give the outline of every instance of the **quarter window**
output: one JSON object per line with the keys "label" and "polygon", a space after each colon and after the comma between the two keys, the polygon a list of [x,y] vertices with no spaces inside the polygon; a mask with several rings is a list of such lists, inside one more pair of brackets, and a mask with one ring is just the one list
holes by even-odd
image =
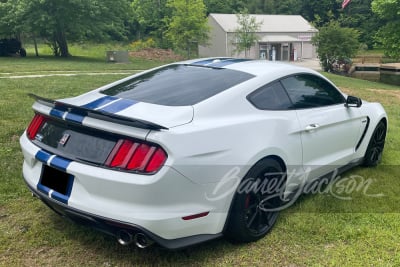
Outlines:
{"label": "quarter window", "polygon": [[283,88],[280,82],[276,82],[271,84],[266,85],[258,89],[249,95],[248,99],[256,108],[264,110],[286,110],[291,108],[292,104],[287,94]]}
{"label": "quarter window", "polygon": [[318,76],[307,74],[302,74],[300,75],[292,76],[281,80],[282,84],[286,90],[292,103],[294,108],[298,109],[311,108],[333,105],[345,103],[345,99],[343,95],[333,86],[327,81]]}

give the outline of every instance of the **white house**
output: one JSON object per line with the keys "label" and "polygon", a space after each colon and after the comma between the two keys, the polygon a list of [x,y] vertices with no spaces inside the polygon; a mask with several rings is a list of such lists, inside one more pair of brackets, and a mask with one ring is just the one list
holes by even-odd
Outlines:
{"label": "white house", "polygon": [[[284,61],[313,58],[317,58],[316,49],[312,44],[310,39],[319,31],[300,15],[249,15],[255,17],[257,22],[261,23],[260,30],[256,33],[258,36],[258,41],[251,49],[248,57],[256,59],[257,58],[271,60]],[[209,15],[210,35],[209,45],[205,46],[199,46],[199,56],[204,57],[222,56],[231,57],[244,57],[244,52],[240,54],[236,53],[235,48],[235,32],[239,27],[236,14],[220,14],[212,13]]]}

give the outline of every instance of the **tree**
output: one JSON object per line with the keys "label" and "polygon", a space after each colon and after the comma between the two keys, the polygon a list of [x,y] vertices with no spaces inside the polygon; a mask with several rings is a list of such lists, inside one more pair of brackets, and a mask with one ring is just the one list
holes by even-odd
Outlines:
{"label": "tree", "polygon": [[326,26],[322,27],[317,35],[313,37],[312,41],[315,46],[317,46],[317,52],[319,56],[320,61],[325,71],[331,71],[333,63],[354,57],[358,51],[359,45],[358,39],[359,35],[358,31],[350,28],[341,27],[339,23],[335,21],[332,21]]}
{"label": "tree", "polygon": [[251,48],[258,39],[256,32],[261,28],[262,22],[257,22],[255,17],[249,15],[247,10],[243,9],[240,14],[236,14],[238,26],[235,31],[235,44],[237,53],[245,52],[245,57],[248,57],[249,52]]}
{"label": "tree", "polygon": [[10,0],[5,4],[10,6],[6,17],[2,17],[2,24],[6,24],[10,25],[9,30],[17,34],[22,33],[28,33],[45,38],[56,56],[66,57],[70,55],[67,40],[103,40],[109,37],[116,39],[124,39],[127,33],[125,25],[128,20],[129,0],[104,0],[100,1],[92,0]]}
{"label": "tree", "polygon": [[340,7],[341,7],[342,0],[338,0],[334,1],[330,0],[313,0],[311,1],[302,1],[302,6],[300,10],[300,14],[309,21],[313,22],[315,26],[319,27],[325,25],[339,16]]}
{"label": "tree", "polygon": [[297,0],[283,0],[281,1],[276,1],[275,5],[276,13],[277,14],[297,15],[299,15],[301,10],[302,4],[305,1]]}
{"label": "tree", "polygon": [[357,29],[360,33],[360,42],[368,48],[372,49],[375,43],[374,38],[379,28],[384,25],[382,21],[376,14],[372,12],[371,8],[371,4],[372,0],[352,0],[351,2],[341,13],[338,20],[343,27],[347,27]]}
{"label": "tree", "polygon": [[22,29],[22,25],[19,23],[22,19],[22,13],[18,6],[17,5],[18,0],[2,0],[0,3],[0,35],[4,37],[15,37]]}
{"label": "tree", "polygon": [[207,10],[207,14],[212,13],[225,13],[229,14],[231,13],[235,13],[242,9],[244,5],[243,0],[228,0],[224,1],[218,0],[204,0]]}
{"label": "tree", "polygon": [[248,13],[257,14],[261,14],[265,13],[270,14],[275,14],[275,1],[273,0],[251,0],[246,2],[246,8],[248,12]]}
{"label": "tree", "polygon": [[167,26],[166,38],[167,37],[175,49],[186,51],[189,59],[192,50],[198,47],[198,44],[206,44],[209,38],[209,31],[208,20],[206,16],[206,9],[203,0],[167,0],[167,7],[171,9],[172,18],[165,18]]}
{"label": "tree", "polygon": [[[166,29],[165,17],[170,17],[170,13],[166,6],[166,0],[134,0],[131,5],[133,12],[133,17],[139,25],[139,34],[149,35],[155,38],[159,46],[165,47],[164,36]],[[141,38],[143,36],[138,36]]]}
{"label": "tree", "polygon": [[293,14],[297,15],[299,14],[302,3],[300,0],[250,0],[246,2],[246,7],[250,13],[255,14]]}
{"label": "tree", "polygon": [[396,59],[400,59],[400,15],[400,0],[372,0],[372,10],[382,19],[387,23],[379,29],[376,37],[378,41],[382,44],[386,55],[392,57]]}

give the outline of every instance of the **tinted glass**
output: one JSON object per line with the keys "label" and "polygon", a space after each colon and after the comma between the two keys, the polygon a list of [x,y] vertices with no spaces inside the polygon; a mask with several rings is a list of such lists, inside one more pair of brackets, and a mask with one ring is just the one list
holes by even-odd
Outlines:
{"label": "tinted glass", "polygon": [[249,95],[248,99],[253,105],[259,109],[266,110],[284,110],[289,109],[293,106],[287,94],[280,83],[281,82],[275,82],[275,83],[263,86],[251,94]]}
{"label": "tinted glass", "polygon": [[182,106],[193,105],[211,97],[229,88],[245,81],[255,76],[235,70],[186,65],[171,65],[139,76],[102,92],[105,94],[137,101],[170,106]]}
{"label": "tinted glass", "polygon": [[330,83],[323,79],[317,76],[305,74],[303,75],[299,75],[286,78],[281,81],[284,87],[287,91],[290,98],[295,108],[309,108],[325,106],[338,104],[346,102],[343,96],[335,87],[333,87]]}

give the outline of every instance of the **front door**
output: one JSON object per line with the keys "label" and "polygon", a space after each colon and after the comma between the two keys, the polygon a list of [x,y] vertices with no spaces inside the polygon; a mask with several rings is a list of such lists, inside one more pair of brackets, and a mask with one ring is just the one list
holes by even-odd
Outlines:
{"label": "front door", "polygon": [[355,151],[358,141],[361,137],[362,133],[360,129],[365,118],[361,118],[358,108],[348,108],[344,106],[345,98],[334,86],[324,79],[316,75],[308,74],[300,74],[286,78],[281,81],[287,92],[296,110],[300,125],[303,153],[303,166],[305,171],[309,171],[311,177],[321,176],[333,170],[339,166],[345,165],[351,161]]}
{"label": "front door", "polygon": [[360,131],[362,120],[358,109],[354,108],[347,108],[340,103],[339,105],[300,110],[297,111],[301,129],[301,135],[303,150],[303,166],[306,171],[310,171],[313,177],[317,177],[330,172],[338,167],[348,164],[353,158],[358,141],[361,138]]}

